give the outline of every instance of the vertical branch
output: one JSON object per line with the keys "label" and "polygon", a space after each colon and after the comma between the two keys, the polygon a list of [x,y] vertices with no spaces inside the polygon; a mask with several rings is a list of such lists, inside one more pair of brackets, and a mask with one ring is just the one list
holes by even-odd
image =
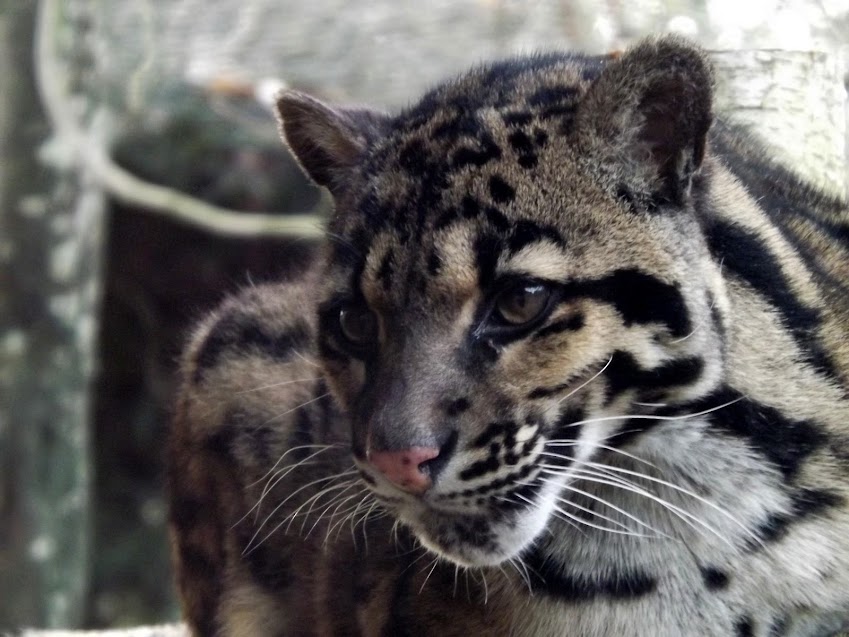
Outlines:
{"label": "vertical branch", "polygon": [[[3,87],[0,91],[0,113],[5,114],[0,131],[0,222],[0,393],[0,433],[4,472],[0,476],[0,616],[12,625],[77,626],[83,618],[89,566],[90,480],[89,426],[91,409],[90,388],[94,376],[105,202],[101,192],[71,159],[67,139],[59,129],[51,136],[50,119],[42,109],[35,83],[40,56],[53,53],[58,38],[68,35],[67,59],[85,60],[73,55],[85,40],[66,16],[70,8],[79,16],[86,10],[86,0],[51,1],[19,0],[0,8],[0,38]],[[59,81],[67,83],[73,69],[71,61]],[[84,94],[76,104],[63,104],[70,111],[86,103]]]}

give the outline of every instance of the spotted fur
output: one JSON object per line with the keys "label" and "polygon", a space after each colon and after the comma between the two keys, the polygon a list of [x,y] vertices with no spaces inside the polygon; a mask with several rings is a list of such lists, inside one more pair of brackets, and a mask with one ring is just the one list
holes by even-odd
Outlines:
{"label": "spotted fur", "polygon": [[[221,306],[198,328],[183,360],[183,383],[170,442],[171,525],[178,583],[186,616],[195,634],[207,636],[311,635],[728,636],[830,635],[847,626],[849,600],[849,214],[845,203],[823,195],[768,159],[762,146],[712,119],[712,74],[703,54],[683,40],[651,39],[614,58],[549,53],[482,66],[435,89],[398,115],[334,107],[297,92],[283,92],[278,103],[284,136],[309,175],[337,201],[322,262],[304,283],[251,288]],[[440,452],[419,464],[420,494],[389,478],[376,458],[421,449]],[[545,302],[518,323],[505,320],[504,306],[523,314],[534,293]]]}

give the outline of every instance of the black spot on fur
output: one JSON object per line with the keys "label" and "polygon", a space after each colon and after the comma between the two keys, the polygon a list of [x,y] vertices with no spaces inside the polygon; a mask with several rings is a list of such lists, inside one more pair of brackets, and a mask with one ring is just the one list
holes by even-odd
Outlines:
{"label": "black spot on fur", "polygon": [[578,97],[578,88],[570,85],[554,85],[544,87],[538,90],[528,98],[528,103],[533,106],[542,106],[553,103],[574,102]]}
{"label": "black spot on fur", "polygon": [[509,229],[510,223],[506,216],[501,211],[494,207],[486,207],[485,216],[487,220],[498,232],[503,233]]}
{"label": "black spot on fur", "polygon": [[[544,120],[557,117],[563,118],[566,124],[571,123],[573,117],[575,113],[575,105],[570,104],[568,105],[557,105],[544,108],[540,113],[540,118]],[[561,132],[568,133],[568,129],[561,128]]]}
{"label": "black spot on fur", "polygon": [[542,148],[547,144],[548,140],[548,135],[546,131],[542,129],[535,129],[534,134],[534,142],[538,147]]}
{"label": "black spot on fur", "polygon": [[723,590],[727,588],[729,584],[729,577],[726,572],[713,567],[701,567],[701,572],[703,580],[707,589],[712,591]]}
{"label": "black spot on fur", "polygon": [[637,599],[653,593],[657,587],[657,579],[639,570],[608,572],[591,576],[571,575],[567,573],[567,567],[556,562],[551,556],[547,556],[535,549],[525,556],[524,561],[532,574],[531,581],[534,592],[545,594],[567,602],[591,601],[598,599],[608,599],[621,601]]}
{"label": "black spot on fur", "polygon": [[523,126],[529,124],[533,118],[533,114],[526,112],[511,112],[509,113],[505,113],[502,117],[507,126]]}
{"label": "black spot on fur", "polygon": [[508,240],[508,247],[510,252],[514,254],[530,244],[544,240],[548,240],[559,246],[563,246],[564,242],[558,231],[552,226],[545,224],[540,224],[529,220],[523,219],[516,223],[515,227]]}
{"label": "black spot on fur", "polygon": [[491,197],[498,203],[510,203],[515,197],[515,191],[513,187],[508,184],[505,180],[497,175],[492,175],[489,181],[489,189]]}
{"label": "black spot on fur", "polygon": [[467,220],[477,218],[481,213],[480,203],[470,195],[465,195],[462,200],[459,208],[451,208],[442,213],[437,219],[434,225],[434,230],[439,230],[448,226],[462,219]]}
{"label": "black spot on fur", "polygon": [[528,155],[523,155],[518,158],[518,162],[522,168],[530,169],[535,168],[538,164],[538,156],[534,154],[530,154]]}
{"label": "black spot on fur", "polygon": [[464,219],[473,219],[480,215],[480,203],[474,198],[469,195],[463,197],[461,204],[461,214]]}
{"label": "black spot on fur", "polygon": [[502,154],[501,150],[495,142],[487,136],[479,140],[480,147],[476,148],[465,146],[461,147],[456,151],[451,159],[451,166],[455,169],[459,169],[471,165],[479,167],[484,165],[491,161],[500,159]]}
{"label": "black spot on fur", "polygon": [[533,153],[535,149],[532,141],[528,134],[520,130],[512,133],[508,136],[508,141],[515,151],[521,154],[528,154]]}
{"label": "black spot on fur", "polygon": [[470,165],[481,166],[496,158],[492,152],[485,152],[480,150],[468,147],[460,147],[454,154],[452,161],[453,167],[458,168],[464,167]]}
{"label": "black spot on fur", "polygon": [[424,144],[420,139],[414,139],[408,143],[400,150],[398,158],[399,166],[411,175],[417,177],[422,176],[426,173],[428,166]]}
{"label": "black spot on fur", "polygon": [[463,397],[458,399],[451,401],[446,408],[446,414],[450,417],[454,417],[470,409],[471,403],[467,397]]}
{"label": "black spot on fur", "polygon": [[752,618],[749,616],[742,616],[735,624],[735,635],[738,637],[754,637],[754,626]]}

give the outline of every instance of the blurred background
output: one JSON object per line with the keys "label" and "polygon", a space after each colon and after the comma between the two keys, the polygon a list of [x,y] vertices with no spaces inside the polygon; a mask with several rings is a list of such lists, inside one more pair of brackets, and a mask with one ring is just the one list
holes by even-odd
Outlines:
{"label": "blurred background", "polygon": [[15,627],[112,627],[175,619],[177,612],[169,575],[163,491],[163,444],[174,387],[175,360],[191,323],[229,292],[246,283],[298,275],[310,261],[330,202],[304,179],[278,140],[269,104],[275,90],[288,85],[333,100],[401,107],[435,81],[482,60],[533,49],[572,48],[598,53],[622,48],[644,34],[673,31],[686,34],[711,49],[820,50],[843,64],[849,35],[849,0],[387,0],[0,0],[0,565],[0,631]]}

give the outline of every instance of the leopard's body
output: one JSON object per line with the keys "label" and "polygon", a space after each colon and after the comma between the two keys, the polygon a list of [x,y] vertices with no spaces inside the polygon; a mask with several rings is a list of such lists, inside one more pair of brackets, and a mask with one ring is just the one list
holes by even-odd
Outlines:
{"label": "leopard's body", "polygon": [[442,86],[397,116],[331,107],[298,93],[284,93],[279,103],[285,137],[306,170],[337,201],[323,257],[306,281],[250,288],[224,303],[197,330],[183,360],[183,382],[170,441],[171,524],[178,583],[187,619],[198,636],[312,635],[719,636],[828,635],[846,626],[849,612],[849,218],[846,204],[821,194],[764,158],[759,146],[711,121],[711,73],[702,53],[677,39],[660,39],[609,59],[554,54],[518,59],[477,69]]}

